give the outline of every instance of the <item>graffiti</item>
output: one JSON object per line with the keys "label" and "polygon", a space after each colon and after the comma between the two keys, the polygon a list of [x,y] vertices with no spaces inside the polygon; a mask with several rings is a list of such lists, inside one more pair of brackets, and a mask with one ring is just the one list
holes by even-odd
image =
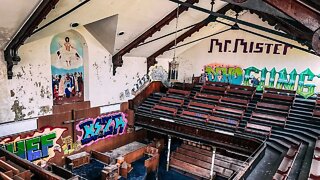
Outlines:
{"label": "graffiti", "polygon": [[216,47],[218,48],[218,52],[223,52],[236,53],[240,52],[245,53],[259,53],[274,54],[281,55],[279,54],[286,55],[288,52],[289,47],[291,49],[292,47],[285,44],[271,43],[267,43],[257,42],[259,43],[253,42],[248,42],[243,39],[239,39],[231,40],[220,41],[219,39],[211,39],[210,43],[210,47],[208,53],[213,53],[213,52]]}
{"label": "graffiti", "polygon": [[[315,93],[315,89],[316,85],[314,84],[306,83],[306,81],[312,81],[316,77],[320,78],[320,75],[316,76],[309,68],[305,70],[299,74],[297,73],[296,69],[294,69],[288,74],[286,68],[283,69],[277,72],[275,68],[273,68],[269,71],[265,68],[261,69],[261,70],[255,67],[249,67],[244,70],[244,79],[243,84],[246,85],[251,85],[251,79],[254,78],[254,74],[256,74],[256,76],[260,77],[260,81],[258,87],[256,88],[261,89],[264,87],[270,87],[280,89],[292,90],[296,90],[297,93],[305,98],[307,98],[311,96]],[[268,79],[267,78],[267,74],[269,74]],[[294,88],[297,87],[296,89]]]}
{"label": "graffiti", "polygon": [[59,104],[77,101],[83,101],[83,94],[84,87],[83,82],[84,66],[83,68],[84,46],[83,46],[85,40],[81,40],[80,36],[77,32],[73,31],[67,31],[57,35],[53,37],[50,48],[51,57],[52,85],[53,99],[55,104]]}
{"label": "graffiti", "polygon": [[150,79],[148,75],[146,74],[141,78],[138,77],[136,85],[135,83],[134,86],[131,91],[134,96],[137,92],[138,92],[145,87],[146,87],[146,86],[150,81]]}
{"label": "graffiti", "polygon": [[237,66],[222,65],[218,64],[211,64],[205,66],[204,69],[206,76],[206,80],[214,82],[223,82],[227,83],[240,85],[242,83],[243,75],[243,69]]}
{"label": "graffiti", "polygon": [[168,73],[162,66],[158,66],[156,65],[151,67],[150,68],[149,76],[152,82],[153,81],[161,81],[165,86],[169,86],[170,84],[168,80]]}
{"label": "graffiti", "polygon": [[58,139],[60,138],[63,132],[67,130],[66,128],[46,128],[40,131],[42,132],[37,132],[24,138],[20,136],[14,139],[10,138],[6,138],[0,141],[0,145],[10,152],[11,152],[20,157],[28,160],[36,164],[43,164],[50,159],[55,156],[55,150],[61,152],[61,148],[59,144],[57,144]]}
{"label": "graffiti", "polygon": [[68,136],[64,138],[62,136],[61,138],[63,143],[62,148],[63,151],[66,156],[66,154],[70,154],[72,153],[80,150],[81,149],[81,145],[80,142],[76,141],[78,142],[73,143],[72,137],[70,136]]}
{"label": "graffiti", "polygon": [[78,141],[84,146],[88,146],[100,140],[115,136],[124,134],[127,124],[127,120],[125,117],[124,113],[119,112],[117,113],[103,115],[95,119],[88,119],[81,122],[76,126],[77,131],[82,133],[79,137],[78,135]]}

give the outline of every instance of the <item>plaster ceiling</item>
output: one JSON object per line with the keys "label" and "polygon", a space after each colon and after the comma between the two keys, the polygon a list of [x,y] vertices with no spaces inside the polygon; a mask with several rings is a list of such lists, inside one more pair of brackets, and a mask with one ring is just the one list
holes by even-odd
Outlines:
{"label": "plaster ceiling", "polygon": [[7,44],[13,37],[20,28],[39,4],[43,1],[39,0],[1,0],[0,11],[0,50],[3,50]]}

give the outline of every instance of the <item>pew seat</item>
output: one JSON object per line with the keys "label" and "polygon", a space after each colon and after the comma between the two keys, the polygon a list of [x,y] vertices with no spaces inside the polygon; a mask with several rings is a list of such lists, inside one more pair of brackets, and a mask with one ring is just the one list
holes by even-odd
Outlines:
{"label": "pew seat", "polygon": [[272,127],[270,126],[265,126],[256,124],[248,123],[247,123],[245,128],[245,132],[254,133],[259,135],[270,136],[271,134]]}
{"label": "pew seat", "polygon": [[171,115],[174,116],[176,116],[178,110],[175,108],[168,107],[156,104],[151,110],[153,112],[158,112]]}
{"label": "pew seat", "polygon": [[180,107],[183,106],[184,102],[184,100],[182,99],[178,99],[167,97],[163,97],[160,99],[160,103],[162,104],[166,104]]}
{"label": "pew seat", "polygon": [[190,101],[188,105],[188,109],[199,110],[200,112],[203,111],[208,113],[212,113],[212,112],[215,107],[216,106],[208,104],[192,101]]}
{"label": "pew seat", "polygon": [[224,87],[220,87],[205,85],[203,85],[200,90],[201,93],[205,93],[203,92],[207,93],[219,95],[224,95],[226,90],[226,88]]}
{"label": "pew seat", "polygon": [[260,113],[254,112],[252,112],[250,119],[250,121],[256,121],[261,122],[267,124],[279,126],[283,126],[282,127],[286,125],[286,121],[287,119],[285,117],[272,115]]}
{"label": "pew seat", "polygon": [[195,100],[199,100],[213,102],[218,103],[220,98],[221,98],[221,96],[213,95],[202,93],[197,92],[195,96],[194,97]]}
{"label": "pew seat", "polygon": [[171,88],[170,87],[167,91],[167,94],[173,94],[185,97],[189,98],[187,97],[189,97],[191,92],[189,91],[182,90]]}

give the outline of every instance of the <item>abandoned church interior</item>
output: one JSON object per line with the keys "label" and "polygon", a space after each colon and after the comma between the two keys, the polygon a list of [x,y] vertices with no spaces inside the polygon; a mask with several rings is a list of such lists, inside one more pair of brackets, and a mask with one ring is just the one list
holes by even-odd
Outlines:
{"label": "abandoned church interior", "polygon": [[0,0],[0,180],[146,180],[187,180],[191,179],[242,180],[320,180],[320,0],[74,0]]}

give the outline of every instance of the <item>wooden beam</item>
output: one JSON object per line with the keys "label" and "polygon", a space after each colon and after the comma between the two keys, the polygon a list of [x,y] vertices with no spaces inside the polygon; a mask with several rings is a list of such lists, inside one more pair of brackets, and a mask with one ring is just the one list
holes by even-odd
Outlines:
{"label": "wooden beam", "polygon": [[[196,25],[187,31],[183,34],[178,37],[177,38],[177,43],[184,41],[185,39],[189,37],[196,32],[197,32],[201,29],[206,26],[211,22],[213,22],[216,18],[212,16],[209,16],[209,17],[200,22]],[[161,55],[165,52],[169,50],[175,45],[175,40],[172,41],[157,51],[147,58],[147,70],[149,73],[149,68],[157,63],[156,58]],[[230,4],[228,4],[216,12],[219,13],[224,14],[234,6]]]}
{"label": "wooden beam", "polygon": [[7,71],[8,79],[12,79],[13,74],[12,69],[14,64],[19,62],[20,61],[20,57],[18,55],[18,50],[20,46],[24,43],[27,38],[31,36],[33,32],[42,21],[49,13],[55,6],[59,1],[60,0],[43,0],[42,2],[25,24],[23,26],[10,43],[9,43],[4,52],[5,59],[7,62]]}
{"label": "wooden beam", "polygon": [[319,14],[296,0],[289,0],[285,1],[281,0],[263,0],[272,6],[286,14],[299,22],[307,27],[314,32],[315,31],[320,28],[320,14]]}
{"label": "wooden beam", "polygon": [[[177,8],[174,10],[145,32],[129,44],[122,49],[112,57],[113,67],[113,75],[115,75],[117,66],[118,67],[121,67],[123,63],[123,61],[122,56],[123,56],[127,53],[129,53],[132,49],[136,48],[139,44],[143,42],[148,38],[150,37],[158,31],[160,31],[162,27],[163,27],[169,24],[172,20],[176,18],[177,14],[177,9],[179,8]],[[180,5],[178,14],[180,15],[182,13],[188,10],[188,7]],[[193,4],[197,3],[200,1],[198,0],[186,0],[186,3]]]}

